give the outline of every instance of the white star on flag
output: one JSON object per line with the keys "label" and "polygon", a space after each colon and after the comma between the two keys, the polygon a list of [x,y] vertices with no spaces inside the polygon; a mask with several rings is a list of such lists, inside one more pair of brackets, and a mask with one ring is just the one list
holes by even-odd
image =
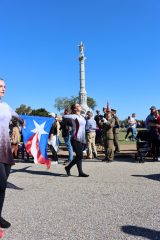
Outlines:
{"label": "white star on flag", "polygon": [[49,133],[44,130],[44,125],[45,127],[46,122],[43,122],[43,123],[39,125],[35,120],[33,120],[35,127],[36,128],[30,131],[34,133],[36,133],[38,135],[38,139],[40,142],[41,135],[43,134],[47,134]]}

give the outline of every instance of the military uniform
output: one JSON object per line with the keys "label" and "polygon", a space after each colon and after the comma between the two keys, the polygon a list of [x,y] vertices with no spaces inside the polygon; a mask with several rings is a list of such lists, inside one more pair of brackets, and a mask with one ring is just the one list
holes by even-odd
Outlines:
{"label": "military uniform", "polygon": [[104,141],[105,157],[105,161],[108,161],[109,162],[114,160],[114,140],[113,129],[115,125],[115,120],[113,117],[107,120],[103,123],[102,127],[104,134]]}
{"label": "military uniform", "polygon": [[114,141],[115,151],[116,152],[120,152],[119,139],[119,131],[120,123],[119,119],[116,115],[116,110],[115,109],[111,109],[113,115],[112,116],[115,120],[115,124],[113,128]]}

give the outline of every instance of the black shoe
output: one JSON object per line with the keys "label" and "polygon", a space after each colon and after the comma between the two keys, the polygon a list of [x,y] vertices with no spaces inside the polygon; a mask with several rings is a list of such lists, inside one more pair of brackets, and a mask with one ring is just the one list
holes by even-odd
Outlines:
{"label": "black shoe", "polygon": [[106,162],[107,160],[107,158],[105,158],[101,160],[103,161],[101,162]]}
{"label": "black shoe", "polygon": [[94,151],[93,154],[93,158],[97,158],[97,155]]}
{"label": "black shoe", "polygon": [[71,161],[67,160],[65,161],[64,161],[63,165],[65,165],[69,163]]}
{"label": "black shoe", "polygon": [[115,150],[114,153],[120,153],[120,150]]}
{"label": "black shoe", "polygon": [[106,160],[106,163],[111,163],[112,161],[113,160],[108,160],[110,159]]}
{"label": "black shoe", "polygon": [[0,218],[0,227],[3,228],[8,228],[12,225],[10,223],[1,217]]}
{"label": "black shoe", "polygon": [[139,163],[144,163],[144,158],[141,158],[139,161]]}
{"label": "black shoe", "polygon": [[80,173],[79,176],[80,177],[89,177],[89,175],[84,173]]}
{"label": "black shoe", "polygon": [[67,176],[71,176],[70,170],[69,170],[67,166],[65,168],[67,175]]}

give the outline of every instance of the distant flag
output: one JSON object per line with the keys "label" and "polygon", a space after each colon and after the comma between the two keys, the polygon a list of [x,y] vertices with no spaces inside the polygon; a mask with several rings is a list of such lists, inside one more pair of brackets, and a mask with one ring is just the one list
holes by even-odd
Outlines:
{"label": "distant flag", "polygon": [[106,112],[109,111],[110,111],[109,104],[107,100]]}
{"label": "distant flag", "polygon": [[19,116],[25,121],[25,128],[22,129],[23,139],[26,149],[27,152],[33,156],[34,160],[35,163],[40,164],[46,164],[46,165],[49,170],[51,163],[52,162],[48,159],[47,152],[48,136],[52,125],[54,121],[54,118],[46,117],[32,116],[23,115]]}

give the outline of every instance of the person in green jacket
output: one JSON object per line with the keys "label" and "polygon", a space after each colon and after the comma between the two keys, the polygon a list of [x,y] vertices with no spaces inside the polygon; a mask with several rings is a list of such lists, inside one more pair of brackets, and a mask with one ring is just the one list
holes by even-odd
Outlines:
{"label": "person in green jacket", "polygon": [[114,159],[114,140],[113,129],[115,125],[115,120],[112,116],[112,112],[109,110],[107,110],[106,113],[104,121],[101,121],[100,123],[102,127],[103,131],[104,139],[105,158],[102,160],[107,162],[108,162],[108,163],[113,161]]}

